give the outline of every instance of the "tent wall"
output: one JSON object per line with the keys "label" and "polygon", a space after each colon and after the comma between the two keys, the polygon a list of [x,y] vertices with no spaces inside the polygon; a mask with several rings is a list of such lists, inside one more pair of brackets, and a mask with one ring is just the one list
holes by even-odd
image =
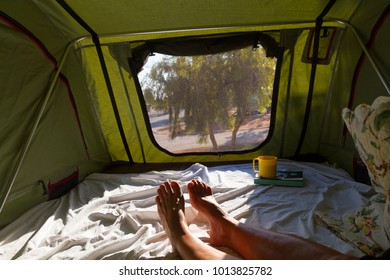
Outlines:
{"label": "tent wall", "polygon": [[[326,107],[326,113],[321,138],[319,152],[324,155],[332,162],[336,163],[347,170],[352,174],[352,159],[356,152],[353,142],[340,116],[341,109],[349,106],[353,109],[359,104],[364,103],[371,104],[376,97],[389,94],[380,80],[372,65],[364,54],[355,37],[350,29],[346,29],[339,46],[337,62],[333,70],[333,77],[330,85]],[[369,42],[371,37],[376,36],[371,44],[367,46],[369,52],[385,78],[388,85],[390,82],[389,60],[390,56],[386,50],[389,45],[389,40],[387,35],[390,27],[389,12],[389,2],[372,6],[368,2],[364,2],[363,4],[351,20],[365,44]],[[359,71],[359,57],[365,57],[360,73],[356,82],[354,80],[355,71]],[[349,98],[355,88],[355,101],[349,105]],[[376,35],[372,34],[376,24],[380,24],[377,29]]]}
{"label": "tent wall", "polygon": [[0,214],[0,227],[14,219],[26,210],[38,203],[47,200],[48,196],[43,194],[49,182],[54,183],[61,180],[78,169],[80,180],[92,172],[102,169],[110,160],[105,144],[102,140],[100,130],[87,89],[82,72],[80,57],[74,52],[70,55],[61,75],[55,86],[27,152],[15,177],[15,168],[18,164],[21,150],[27,140],[44,98],[48,91],[57,63],[55,59],[44,45],[21,26],[4,19],[0,23],[0,58],[2,65],[0,79],[1,101],[0,105],[2,113],[0,126],[2,131],[0,155],[1,159],[0,168],[0,173],[2,185],[2,196],[6,186],[14,179],[13,186],[8,196],[3,210]]}
{"label": "tent wall", "polygon": [[[310,80],[311,65],[300,60],[311,28],[328,1],[300,1],[300,6],[294,1],[247,1],[245,5],[238,1],[165,1],[158,4],[147,1],[86,1],[66,0],[67,4],[99,35],[105,62],[131,158],[136,163],[200,162],[249,160],[260,154],[273,154],[284,157],[294,156],[299,141]],[[0,2],[0,121],[1,136],[0,141],[0,196],[4,197],[11,180],[12,186],[0,215],[0,228],[36,204],[47,199],[47,195],[42,195],[43,185],[60,180],[78,169],[80,181],[90,173],[100,171],[107,165],[115,161],[129,161],[119,129],[95,45],[90,38],[74,43],[78,39],[90,35],[58,2],[53,0],[5,0]],[[173,156],[155,147],[149,135],[134,81],[110,54],[108,44],[119,42],[133,42],[141,40],[247,31],[263,31],[273,35],[280,44],[284,44],[286,31],[296,35],[296,44],[287,44],[283,55],[274,133],[269,142],[259,150],[241,154],[209,155],[198,154]],[[342,108],[365,102],[371,103],[376,97],[387,93],[368,60],[362,58],[362,50],[351,30],[340,23],[323,23],[339,27],[340,35],[335,43],[336,50],[329,64],[318,65],[310,117],[301,153],[318,153],[339,166],[352,172],[352,157],[356,152],[340,116]],[[390,55],[388,51],[390,22],[386,13],[389,8],[389,0],[366,1],[338,0],[326,17],[343,19],[353,24],[386,78],[390,80]],[[22,164],[13,180],[19,154],[29,134],[40,107],[49,89],[54,74],[68,46],[70,50]],[[355,95],[351,103],[351,91]]]}

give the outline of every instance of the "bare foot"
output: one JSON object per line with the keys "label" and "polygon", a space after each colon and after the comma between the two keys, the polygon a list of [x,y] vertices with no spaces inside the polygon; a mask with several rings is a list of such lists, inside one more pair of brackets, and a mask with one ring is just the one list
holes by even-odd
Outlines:
{"label": "bare foot", "polygon": [[229,244],[229,230],[233,224],[237,224],[236,220],[230,217],[226,211],[222,209],[212,194],[211,188],[203,182],[197,180],[193,180],[188,184],[187,188],[192,206],[205,216],[209,222],[210,226],[210,244],[217,246],[225,246]]}
{"label": "bare foot", "polygon": [[184,199],[183,194],[181,188],[177,182],[173,181],[174,182],[166,182],[160,185],[157,191],[156,201],[157,205],[158,213],[160,217],[161,223],[167,235],[171,242],[173,248],[175,249],[175,240],[179,237],[184,234],[187,227],[187,222],[184,213]]}
{"label": "bare foot", "polygon": [[[168,236],[174,250],[178,252],[183,259],[200,259],[204,260],[213,259],[219,260],[226,259],[237,259],[237,257],[233,256],[215,248],[214,248],[203,242],[192,234],[189,230],[184,213],[184,200],[181,188],[177,182],[173,182],[171,183],[167,182],[160,185],[157,191],[156,201],[159,215],[165,231]],[[197,196],[196,192],[201,191],[201,189],[197,190],[192,190],[193,197]],[[198,202],[199,208],[202,203]]]}

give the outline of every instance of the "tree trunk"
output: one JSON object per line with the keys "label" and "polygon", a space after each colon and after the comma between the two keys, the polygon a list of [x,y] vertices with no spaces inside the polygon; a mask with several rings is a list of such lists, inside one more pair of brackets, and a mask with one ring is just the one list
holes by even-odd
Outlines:
{"label": "tree trunk", "polygon": [[232,132],[232,137],[231,141],[232,145],[232,150],[235,151],[236,149],[237,134],[239,129],[241,126],[243,122],[243,118],[237,116],[233,131]]}
{"label": "tree trunk", "polygon": [[209,135],[212,145],[213,145],[213,149],[216,153],[218,150],[218,146],[215,136],[212,126],[212,121],[210,120],[209,119],[208,124]]}

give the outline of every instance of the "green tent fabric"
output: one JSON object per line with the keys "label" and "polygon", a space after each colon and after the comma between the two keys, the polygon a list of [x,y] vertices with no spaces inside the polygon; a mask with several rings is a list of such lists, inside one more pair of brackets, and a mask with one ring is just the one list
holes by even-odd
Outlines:
{"label": "green tent fabric", "polygon": [[[291,0],[243,1],[215,1],[171,0],[167,1],[39,0],[5,0],[0,2],[0,120],[1,137],[0,142],[0,227],[6,225],[32,206],[48,199],[47,186],[59,182],[77,172],[79,181],[94,172],[98,172],[114,162],[146,163],[199,162],[225,162],[251,159],[260,154],[274,154],[280,157],[293,157],[300,138],[313,65],[302,58],[315,27],[317,18],[331,1]],[[137,93],[137,83],[129,74],[130,69],[124,61],[131,55],[132,51],[149,42],[170,41],[176,38],[209,38],[240,34],[261,33],[270,38],[283,50],[279,76],[277,104],[273,104],[274,124],[273,134],[261,148],[240,153],[200,153],[175,156],[157,147],[148,132],[148,125],[143,113],[144,109]],[[390,56],[387,50],[390,25],[388,0],[365,1],[336,0],[323,20],[323,26],[337,29],[332,46],[332,56],[327,63],[317,65],[310,114],[300,154],[320,154],[333,163],[352,172],[352,158],[356,151],[341,118],[341,110],[346,106],[354,107],[363,102],[371,103],[377,96],[387,95],[390,76]],[[364,53],[356,34],[367,48],[370,56]],[[373,68],[371,57],[377,69]],[[110,84],[107,88],[107,77]]]}

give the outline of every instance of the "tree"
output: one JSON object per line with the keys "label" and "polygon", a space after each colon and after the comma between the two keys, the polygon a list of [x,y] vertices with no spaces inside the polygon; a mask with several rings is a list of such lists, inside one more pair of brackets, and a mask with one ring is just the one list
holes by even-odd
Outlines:
{"label": "tree", "polygon": [[[250,114],[254,110],[263,111],[271,105],[272,85],[274,75],[274,67],[270,67],[269,63],[266,59],[264,55],[254,55],[253,51],[248,49],[231,52],[227,60],[230,65],[228,68],[231,69],[230,77],[232,90],[231,91],[233,106],[236,110],[235,117],[233,118],[232,139],[232,147],[235,151],[238,130],[245,121],[247,114]],[[255,104],[252,103],[254,99]]]}
{"label": "tree", "polygon": [[221,54],[189,57],[165,57],[152,67],[147,79],[143,84],[145,99],[152,108],[165,111],[169,114],[171,139],[175,139],[180,133],[196,133],[200,136],[197,140],[201,143],[210,140],[213,146],[214,151],[218,151],[219,147],[214,133],[220,129],[232,131],[231,148],[235,150],[237,134],[247,115],[254,111],[263,111],[270,106],[274,73],[275,62],[266,58],[262,50],[254,51],[250,48]]}

